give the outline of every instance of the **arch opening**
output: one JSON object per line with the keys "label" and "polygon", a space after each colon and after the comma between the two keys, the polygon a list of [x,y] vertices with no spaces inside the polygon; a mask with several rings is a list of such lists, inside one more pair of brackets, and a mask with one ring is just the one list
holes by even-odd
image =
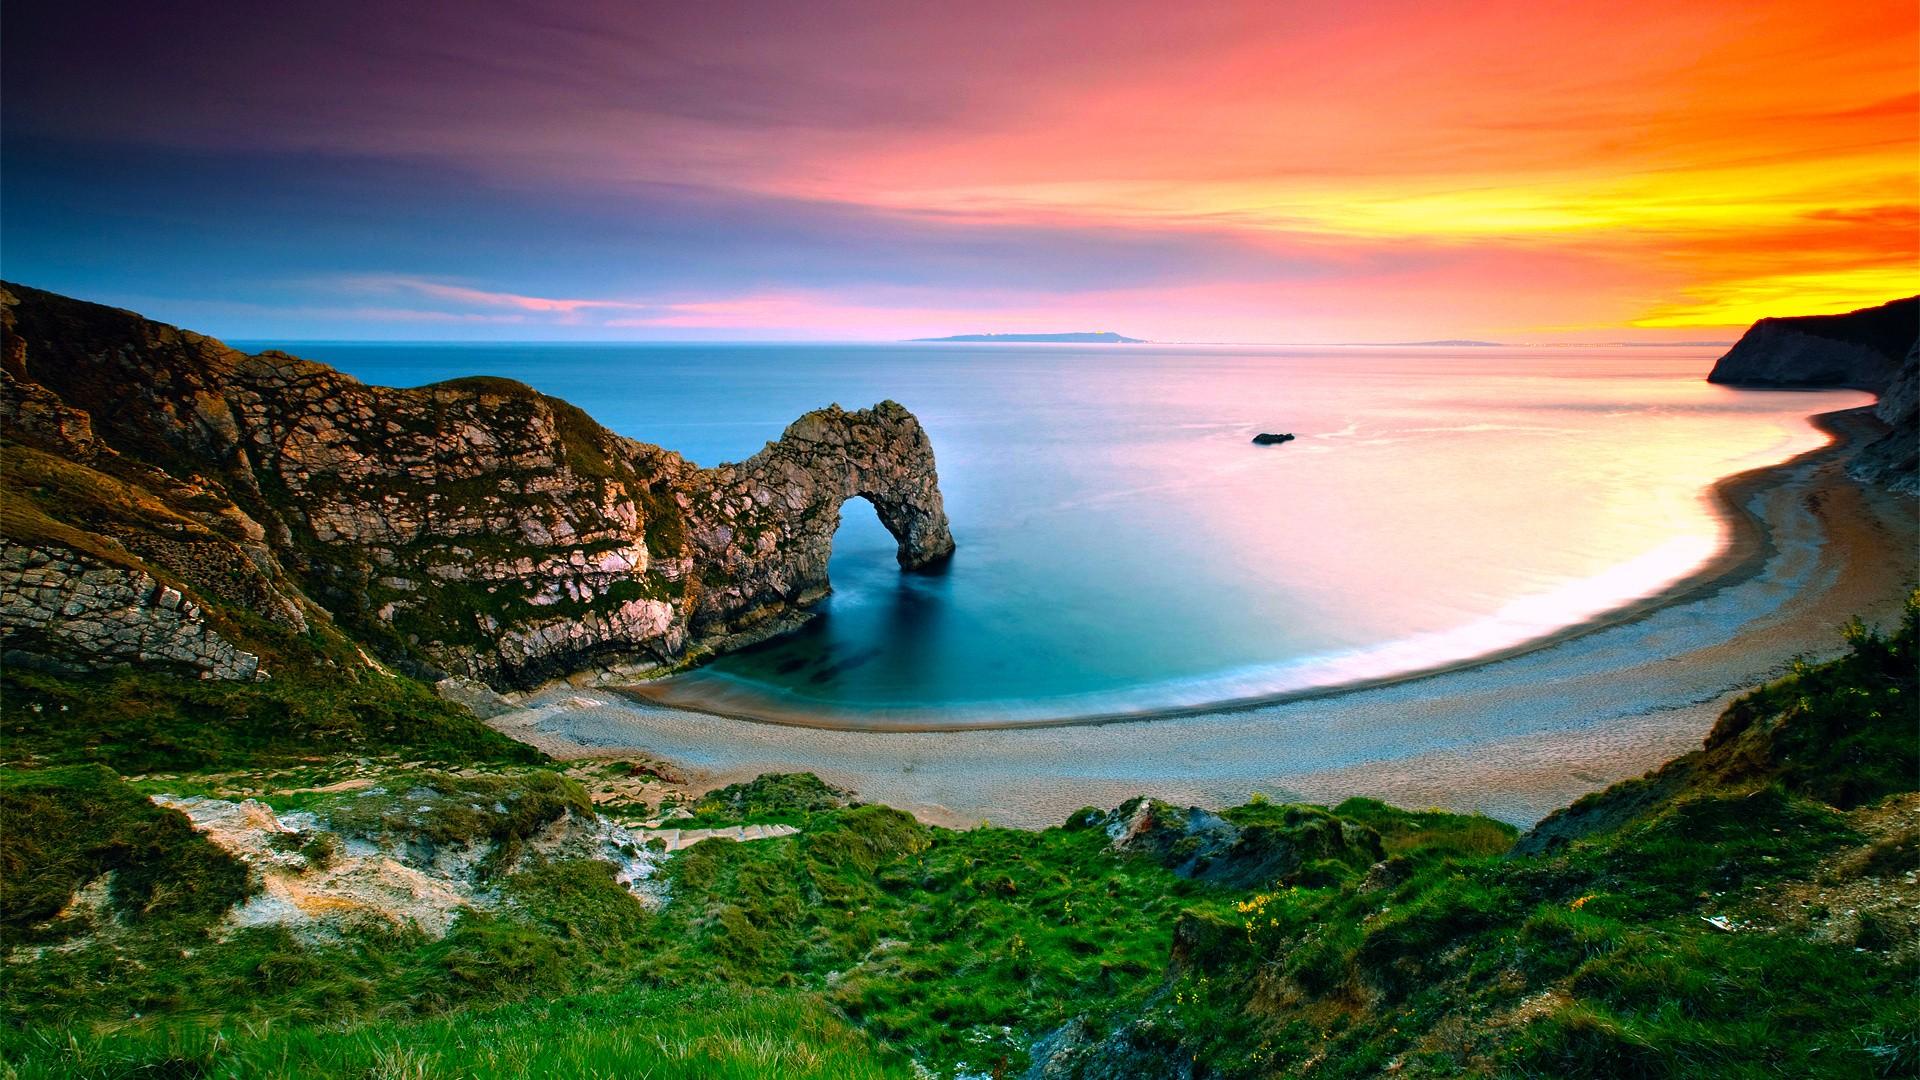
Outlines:
{"label": "arch opening", "polygon": [[899,533],[885,523],[874,500],[865,494],[856,494],[843,501],[839,509],[839,519],[830,539],[829,574],[838,578],[842,572],[856,572],[860,567],[885,566],[891,557],[897,561],[905,542]]}

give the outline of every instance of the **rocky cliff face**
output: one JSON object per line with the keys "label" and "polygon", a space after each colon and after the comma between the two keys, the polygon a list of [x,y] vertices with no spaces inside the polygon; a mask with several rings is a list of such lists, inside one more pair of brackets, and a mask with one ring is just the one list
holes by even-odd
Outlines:
{"label": "rocky cliff face", "polygon": [[1920,339],[1920,297],[1912,297],[1842,315],[1765,319],[1758,321],[1714,367],[1708,381],[1739,386],[1782,388],[1854,388],[1881,395],[1874,414],[1889,426],[1887,434],[1858,451],[1848,468],[1852,476],[1911,494],[1920,493]]}
{"label": "rocky cliff face", "polygon": [[1900,369],[1882,392],[1874,414],[1889,426],[1887,434],[1862,449],[1851,464],[1849,471],[1858,478],[1884,484],[1908,494],[1920,494],[1920,341],[1908,351]]}
{"label": "rocky cliff face", "polygon": [[[138,659],[182,666],[210,677],[252,677],[261,660],[369,650],[423,676],[463,675],[505,690],[601,669],[632,674],[665,668],[784,627],[827,591],[826,562],[843,501],[867,497],[898,540],[902,566],[921,567],[953,551],[929,441],[913,415],[891,401],[859,412],[830,408],[806,415],[760,453],[742,463],[702,470],[672,452],[611,434],[577,408],[505,379],[467,379],[411,390],[370,387],[322,365],[274,352],[247,356],[216,341],[119,311],[9,284],[0,294],[6,344],[0,368],[0,492],[0,628],[10,651],[86,666]],[[103,633],[81,634],[66,610],[106,575],[113,578]],[[193,626],[172,648],[158,645],[154,610]]]}
{"label": "rocky cliff face", "polygon": [[6,628],[8,650],[29,653],[78,653],[100,663],[162,663],[185,667],[205,678],[252,679],[259,675],[259,657],[237,648],[206,623],[200,608],[177,589],[161,584],[150,573],[91,562],[54,543],[37,548],[0,539],[0,625]]}
{"label": "rocky cliff face", "polygon": [[1710,382],[1753,387],[1807,388],[1850,388],[1880,393],[1890,384],[1920,332],[1920,297],[1912,297],[1845,314],[1761,319],[1715,365],[1708,377]]}

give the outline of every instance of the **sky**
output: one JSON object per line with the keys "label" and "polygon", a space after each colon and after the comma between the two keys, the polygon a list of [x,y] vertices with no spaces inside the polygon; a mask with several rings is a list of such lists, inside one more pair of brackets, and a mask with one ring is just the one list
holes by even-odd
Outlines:
{"label": "sky", "polygon": [[1843,311],[1920,291],[1920,21],[1912,0],[1738,0],[1207,2],[1034,0],[731,2],[231,3],[22,0],[0,11],[0,264],[6,279],[101,301],[228,338],[457,340],[891,339],[964,333],[1108,330],[1162,341],[1341,342],[1470,338],[1539,342],[1724,340],[1762,316]]}

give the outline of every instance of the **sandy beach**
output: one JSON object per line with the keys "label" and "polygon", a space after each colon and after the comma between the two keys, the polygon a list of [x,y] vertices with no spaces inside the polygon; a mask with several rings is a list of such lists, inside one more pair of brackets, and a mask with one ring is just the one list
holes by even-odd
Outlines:
{"label": "sandy beach", "polygon": [[1728,547],[1708,565],[1659,595],[1506,652],[1450,667],[1302,696],[1140,717],[1089,717],[1071,725],[955,730],[846,731],[795,723],[773,724],[667,706],[611,690],[550,689],[491,723],[562,759],[642,754],[674,763],[700,787],[717,786],[769,771],[808,771],[941,825],[1049,826],[1083,805],[1112,806],[1137,793],[1208,806],[1243,802],[1251,793],[1326,803],[1361,794],[1401,804],[1477,811],[1525,825],[1589,790],[1641,773],[1696,745],[1730,698],[1786,669],[1795,657],[1837,652],[1840,626],[1854,614],[1877,623],[1894,617],[1913,582],[1918,531],[1913,500],[1865,488],[1844,475],[1848,447],[1877,428],[1862,409],[1817,417],[1835,442],[1780,465],[1727,478],[1711,492],[1731,526]]}

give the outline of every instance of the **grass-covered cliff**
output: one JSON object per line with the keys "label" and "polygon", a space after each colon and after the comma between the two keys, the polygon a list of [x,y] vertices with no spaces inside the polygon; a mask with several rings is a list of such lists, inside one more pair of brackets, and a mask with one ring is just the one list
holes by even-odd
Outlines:
{"label": "grass-covered cliff", "polygon": [[[87,694],[22,682],[0,701],[10,750],[0,781],[1,1058],[12,1076],[1037,1076],[1903,1076],[1920,1069],[1920,813],[1915,635],[1918,607],[1889,635],[1853,630],[1843,658],[1805,666],[1733,704],[1700,751],[1559,812],[1524,837],[1488,819],[1351,801],[1329,809],[1259,801],[1213,813],[1141,799],[1039,831],[933,828],[805,777],[771,777],[680,803],[672,828],[778,823],[798,832],[739,842],[713,838],[669,854],[643,824],[660,816],[656,763],[545,764],[458,714],[301,694],[253,700],[286,729],[253,742],[230,716],[272,686],[89,685]],[[195,717],[213,717],[218,749],[195,755]]]}

